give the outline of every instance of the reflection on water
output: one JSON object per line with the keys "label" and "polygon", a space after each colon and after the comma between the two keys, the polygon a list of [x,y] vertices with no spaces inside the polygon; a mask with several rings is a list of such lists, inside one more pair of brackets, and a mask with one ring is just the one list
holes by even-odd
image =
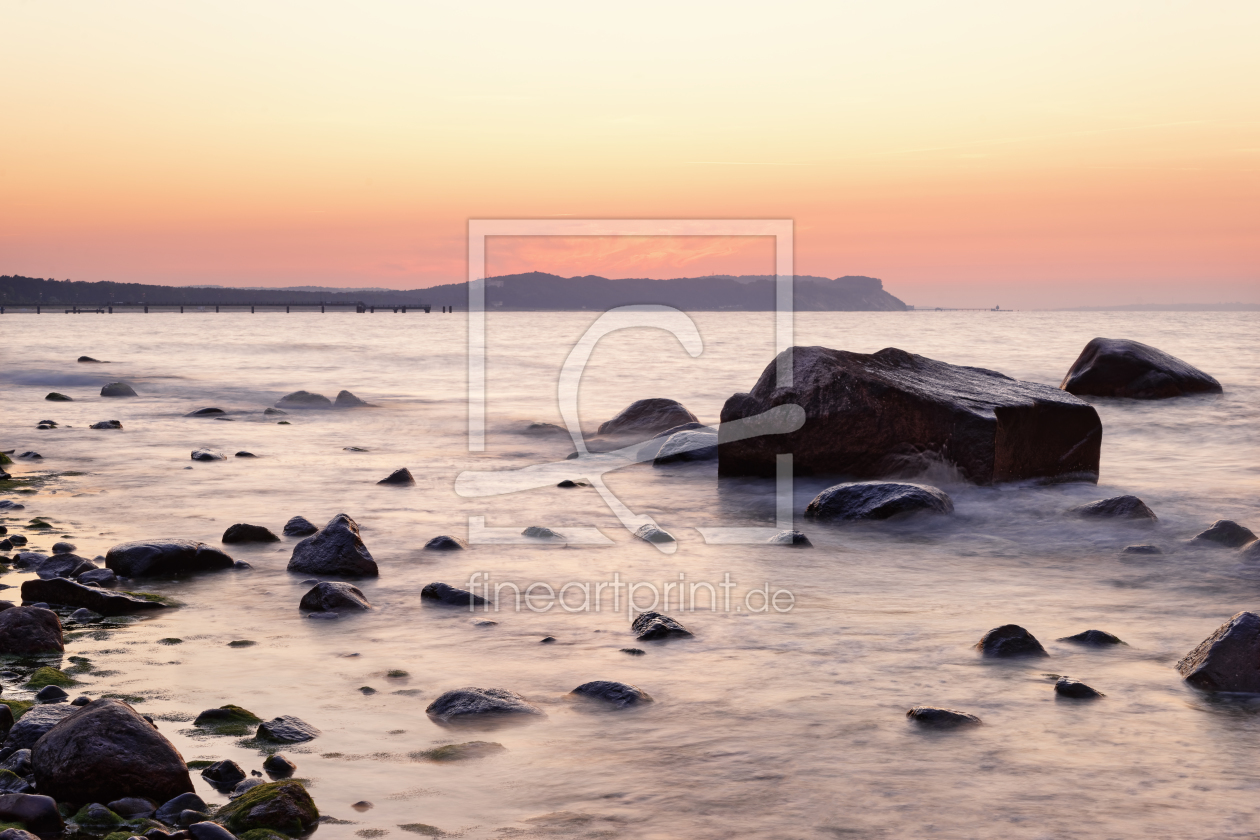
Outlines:
{"label": "reflection on water", "polygon": [[[1183,687],[1171,665],[1235,611],[1257,607],[1260,576],[1229,552],[1187,548],[1185,539],[1222,516],[1260,527],[1260,369],[1252,315],[1208,313],[802,313],[796,341],[870,353],[888,345],[1055,386],[1084,344],[1096,335],[1144,340],[1204,368],[1224,383],[1226,394],[1155,403],[1097,400],[1105,428],[1101,485],[973,487],[933,475],[955,500],[955,516],[865,527],[805,526],[815,549],[704,545],[695,527],[773,523],[773,481],[716,481],[713,465],[635,466],[606,475],[609,487],[637,514],[649,514],[681,540],[672,557],[630,537],[590,488],[548,488],[487,499],[461,499],[452,488],[460,470],[516,467],[565,458],[571,440],[519,433],[532,421],[558,423],[556,372],[595,314],[491,314],[488,325],[488,451],[467,452],[462,316],[196,314],[4,317],[2,449],[37,450],[45,459],[9,468],[19,476],[57,473],[3,520],[12,530],[39,514],[58,526],[31,543],[45,549],[66,533],[86,557],[130,538],[178,536],[215,542],[236,521],[280,528],[294,514],[322,523],[343,510],[357,520],[382,576],[358,583],[378,611],[315,622],[297,612],[306,577],[284,572],[292,544],[230,547],[255,568],[152,583],[185,606],[140,622],[89,628],[66,651],[89,661],[74,692],[129,695],[190,760],[229,758],[259,770],[262,754],[233,737],[204,736],[189,723],[200,709],[235,702],[265,718],[292,713],[322,729],[319,739],[287,749],[325,815],[321,838],[382,829],[402,838],[422,824],[465,836],[864,837],[1250,836],[1260,815],[1260,713],[1252,703],[1206,699]],[[770,315],[706,313],[695,316],[706,348],[695,360],[664,332],[620,331],[601,341],[581,383],[582,422],[591,429],[637,397],[673,396],[710,424],[731,392],[749,389],[773,354]],[[437,579],[464,588],[477,572],[500,582],[639,581],[736,581],[735,604],[755,586],[793,592],[792,612],[702,611],[680,615],[694,639],[635,643],[624,607],[568,611],[475,613],[420,603],[420,588]],[[436,695],[464,685],[515,690],[547,714],[525,726],[441,728],[423,713]],[[613,546],[499,545],[439,554],[420,550],[430,536],[467,533],[469,516],[484,516],[486,527],[601,527]],[[1013,621],[1030,629],[1052,656],[1035,662],[982,662],[971,647],[987,629]],[[1161,517],[1152,527],[1063,518],[1071,505],[1123,492],[1140,495]],[[265,417],[261,409],[291,390],[352,391],[381,408]],[[565,695],[594,678],[638,684],[657,702],[628,712],[595,713]],[[985,720],[977,729],[929,734],[908,725],[903,712],[920,703],[962,709]],[[499,743],[506,749],[463,761],[432,761],[428,750],[469,740]],[[1054,676],[1079,678],[1108,695],[1095,703],[1055,702]],[[1093,627],[1118,634],[1128,645],[1098,651],[1055,640]],[[202,446],[261,457],[194,464],[188,453]],[[120,378],[135,384],[138,399],[102,400],[98,386]],[[795,482],[795,512],[828,483],[813,478]],[[402,465],[418,480],[411,488],[374,484]],[[1123,546],[1159,543],[1164,555],[1120,556]],[[229,421],[183,416],[208,405],[227,409]],[[72,361],[83,353],[113,362],[88,370]],[[89,423],[121,419],[123,431],[88,431]],[[49,390],[68,392],[75,403],[44,402]],[[29,329],[56,341],[15,341]],[[5,698],[28,696],[11,677]],[[11,571],[1,582],[16,587],[27,575]],[[197,778],[208,802],[224,799]],[[36,431],[45,417],[64,427]]]}

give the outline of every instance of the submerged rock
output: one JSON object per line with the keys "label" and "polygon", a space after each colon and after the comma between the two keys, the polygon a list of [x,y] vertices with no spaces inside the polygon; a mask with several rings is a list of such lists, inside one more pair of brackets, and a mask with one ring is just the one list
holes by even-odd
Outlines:
{"label": "submerged rock", "polygon": [[571,694],[580,697],[601,702],[616,708],[626,708],[632,706],[654,702],[652,697],[638,687],[614,681],[597,680],[582,684],[573,690]]}
{"label": "submerged rock", "polygon": [[638,640],[643,641],[660,640],[678,637],[689,637],[694,635],[680,623],[672,618],[652,611],[639,614],[632,622],[632,629],[636,634]]}
{"label": "submerged rock", "polygon": [[142,797],[125,797],[108,803],[107,808],[123,818],[149,818],[156,812],[158,806],[156,802]]}
{"label": "submerged rock", "polygon": [[224,410],[216,407],[205,407],[191,412],[184,416],[190,417],[214,416],[227,414]]}
{"label": "submerged rock", "polygon": [[52,549],[53,555],[64,554],[70,554],[77,550],[77,546],[71,543],[63,541],[59,541],[53,545]]}
{"label": "submerged rock", "polygon": [[70,695],[57,685],[47,685],[35,694],[35,699],[41,703],[65,701]]}
{"label": "submerged rock", "polygon": [[206,448],[201,448],[191,452],[191,459],[195,461],[202,461],[206,462],[213,461],[226,460],[226,455],[220,452]]}
{"label": "submerged rock", "polygon": [[300,782],[293,780],[285,780],[266,783],[255,786],[219,809],[214,818],[225,827],[238,835],[256,829],[270,829],[294,837],[305,835],[318,825],[319,813],[313,800]]}
{"label": "submerged rock", "polygon": [[299,390],[286,395],[275,404],[277,408],[286,409],[327,409],[333,406],[332,401],[320,394]]}
{"label": "submerged rock", "polygon": [[301,610],[318,611],[334,611],[342,609],[359,610],[369,610],[374,609],[361,590],[350,584],[342,582],[329,582],[325,581],[318,584],[304,595],[299,605]]}
{"label": "submerged rock", "polygon": [[1067,637],[1061,637],[1058,641],[1067,642],[1089,646],[1102,647],[1127,644],[1118,637],[1105,631],[1092,629]]}
{"label": "submerged rock", "polygon": [[281,539],[264,526],[239,523],[231,526],[223,533],[222,542],[230,544],[239,543],[260,543],[277,542]]}
{"label": "submerged rock", "polygon": [[976,716],[962,712],[948,709],[932,707],[916,707],[906,711],[906,717],[917,724],[934,728],[952,728],[979,725],[982,721]]}
{"label": "submerged rock", "polygon": [[369,403],[359,398],[347,390],[343,390],[338,393],[334,405],[339,408],[372,407]]}
{"label": "submerged rock", "polygon": [[85,355],[78,357],[77,361],[81,363],[104,363],[99,360]]}
{"label": "submerged rock", "polygon": [[1152,521],[1157,521],[1159,517],[1141,499],[1133,495],[1124,495],[1091,502],[1072,508],[1068,513],[1083,518],[1107,518]]}
{"label": "submerged rock", "polygon": [[234,457],[241,458],[254,458],[259,457],[253,453],[246,451],[237,451]]}
{"label": "submerged rock", "polygon": [[[74,578],[85,572],[97,569],[96,565],[91,561],[74,554],[66,553],[56,554],[38,565],[36,571],[41,579],[50,579],[55,577]],[[43,598],[33,600],[48,600]]]}
{"label": "submerged rock", "polygon": [[1065,391],[1078,395],[1143,399],[1162,399],[1197,393],[1220,393],[1224,389],[1216,379],[1180,359],[1153,347],[1132,340],[1096,338],[1089,342],[1067,373],[1060,387]]}
{"label": "submerged rock", "polygon": [[835,485],[818,494],[805,509],[806,518],[818,521],[832,521],[884,520],[919,513],[948,514],[954,511],[952,500],[947,494],[935,487],[921,484],[874,482],[855,482]]}
{"label": "submerged rock", "polygon": [[234,559],[220,550],[195,540],[166,539],[127,542],[114,546],[107,552],[105,562],[108,569],[123,577],[135,577],[151,575],[163,575],[229,568],[234,565]]}
{"label": "submerged rock", "polygon": [[521,696],[508,690],[495,688],[486,689],[467,687],[446,692],[431,703],[425,711],[431,716],[447,721],[485,716],[510,715],[543,715],[542,711],[528,702]]}
{"label": "submerged rock", "polygon": [[597,430],[602,435],[643,434],[648,436],[665,431],[686,423],[697,422],[697,418],[680,403],[672,399],[660,398],[649,398],[635,401],[610,420],[602,424]]}
{"label": "submerged rock", "polygon": [[530,538],[550,540],[565,540],[564,535],[549,528],[541,526],[529,526],[522,531],[522,535]]}
{"label": "submerged rock", "polygon": [[74,401],[68,396],[58,392],[51,392],[46,395],[45,400],[50,401]]}
{"label": "submerged rock", "polygon": [[812,543],[804,533],[797,530],[783,530],[769,538],[766,542],[770,544],[781,545],[798,548],[805,548],[812,547]]}
{"label": "submerged rock", "polygon": [[1210,527],[1197,535],[1191,540],[1192,544],[1207,546],[1218,546],[1230,548],[1239,548],[1256,539],[1256,535],[1249,529],[1231,520],[1218,520]]}
{"label": "submerged rock", "polygon": [[1245,561],[1260,561],[1260,540],[1253,540],[1242,547],[1239,551],[1240,558]]}
{"label": "submerged rock", "polygon": [[122,382],[115,382],[104,385],[101,389],[100,394],[103,397],[134,397],[138,396],[133,387],[126,383]]}
{"label": "submerged rock", "polygon": [[[448,744],[433,749],[412,753],[409,757],[436,762],[449,762],[484,758],[490,755],[507,751],[502,744],[496,742],[476,741],[471,741],[457,744]],[[356,810],[367,810],[356,805]]]}
{"label": "submerged rock", "polygon": [[377,565],[361,539],[357,524],[345,513],[336,516],[315,534],[304,539],[295,546],[287,567],[290,572],[349,577],[376,577],[379,573]]}
{"label": "submerged rock", "polygon": [[650,524],[644,524],[637,529],[632,536],[637,539],[652,543],[664,543],[677,542],[672,534],[665,530]]}
{"label": "submerged rock", "polygon": [[1054,688],[1056,696],[1074,699],[1097,699],[1106,695],[1084,683],[1067,677],[1060,677],[1056,682]]}
{"label": "submerged rock", "polygon": [[207,819],[202,821],[189,823],[186,830],[193,840],[238,840],[236,836],[218,824]]}
{"label": "submerged rock", "polygon": [[1163,554],[1163,550],[1158,545],[1148,544],[1137,544],[1128,546],[1121,550],[1121,554],[1134,555],[1156,555]]}
{"label": "submerged rock", "polygon": [[427,585],[422,589],[421,598],[425,600],[434,601],[447,605],[465,607],[469,606],[484,605],[488,603],[484,597],[463,589],[458,588],[442,582],[434,582]]}
{"label": "submerged rock", "polygon": [[0,611],[0,654],[20,654],[58,653],[64,650],[61,621],[55,613],[46,608],[17,606]]}
{"label": "submerged rock", "polygon": [[417,482],[406,467],[397,469],[385,478],[377,482],[378,485],[413,485]]}
{"label": "submerged rock", "polygon": [[298,743],[311,740],[322,733],[319,729],[294,716],[282,715],[260,724],[255,735],[260,740],[281,743]]}
{"label": "submerged rock", "polygon": [[27,580],[22,585],[22,596],[24,600],[44,602],[79,608],[86,608],[105,616],[124,615],[166,608],[161,602],[118,592],[111,592],[63,578],[53,578],[45,580]]}
{"label": "submerged rock", "polygon": [[111,586],[117,583],[117,577],[115,573],[108,569],[95,569],[79,574],[76,580],[85,585],[92,585],[102,587]]}
{"label": "submerged rock", "polygon": [[590,487],[591,485],[587,482],[579,480],[576,481],[571,479],[564,479],[557,483],[556,487],[568,489],[583,487]]}
{"label": "submerged rock", "polygon": [[316,533],[319,529],[311,522],[301,516],[294,516],[284,525],[283,532],[285,536],[305,536]]}
{"label": "submerged rock", "polygon": [[206,728],[218,734],[227,735],[244,735],[255,730],[256,725],[262,722],[260,718],[249,710],[234,704],[228,704],[224,706],[203,710],[193,722],[194,726]]}
{"label": "submerged rock", "polygon": [[1176,668],[1186,682],[1199,689],[1217,692],[1260,693],[1260,616],[1254,612],[1244,611],[1237,614],[1215,631],[1192,651],[1176,663]]}
{"label": "submerged rock", "polygon": [[105,421],[101,421],[91,424],[89,428],[95,430],[120,430],[124,427],[120,420],[107,420]]}
{"label": "submerged rock", "polygon": [[990,657],[1006,658],[1035,656],[1040,657],[1049,656],[1037,639],[1025,629],[1017,625],[1009,624],[988,631],[975,646],[984,655]]}
{"label": "submerged rock", "polygon": [[806,422],[798,431],[722,442],[719,447],[719,475],[726,476],[754,475],[774,477],[779,453],[794,453],[797,475],[849,475],[864,478],[917,474],[937,462],[952,463],[967,480],[981,484],[1039,478],[1097,481],[1102,431],[1098,412],[1085,401],[1050,386],[1018,381],[993,371],[947,364],[891,347],[869,355],[816,347],[791,347],[792,388],[777,387],[777,359],[769,363],[751,392],[732,395],[722,408],[721,423],[754,417],[780,405],[801,405]]}
{"label": "submerged rock", "polygon": [[459,537],[448,535],[441,535],[431,539],[423,546],[424,550],[446,551],[455,550],[464,550],[468,548],[467,542]]}

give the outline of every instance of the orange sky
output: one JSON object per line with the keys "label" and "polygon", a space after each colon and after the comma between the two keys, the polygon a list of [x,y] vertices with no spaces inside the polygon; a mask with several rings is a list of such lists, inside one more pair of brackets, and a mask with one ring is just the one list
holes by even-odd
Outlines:
{"label": "orange sky", "polygon": [[[795,220],[798,274],[879,276],[890,291],[917,305],[1075,306],[1094,303],[1260,301],[1260,3],[967,3],[808,4],[650,3],[602,8],[576,3],[478,5],[123,2],[8,3],[0,15],[7,38],[0,56],[0,273],[182,284],[425,286],[464,278],[468,218],[789,218]],[[766,241],[566,242],[493,242],[489,270],[662,277],[714,273],[770,273],[772,252]]]}

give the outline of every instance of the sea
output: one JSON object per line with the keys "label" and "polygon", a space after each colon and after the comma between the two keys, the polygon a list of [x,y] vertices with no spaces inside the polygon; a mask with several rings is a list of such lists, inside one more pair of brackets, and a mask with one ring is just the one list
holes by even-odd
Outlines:
{"label": "sea", "polygon": [[[652,326],[617,329],[593,344],[576,388],[577,420],[564,418],[562,370],[600,313],[491,312],[470,331],[468,313],[15,313],[0,316],[0,449],[43,456],[15,459],[0,497],[25,505],[0,520],[43,552],[62,539],[91,559],[128,540],[200,539],[252,567],[127,583],[180,604],[143,617],[67,626],[67,655],[86,659],[70,695],[120,696],[151,717],[189,762],[228,759],[258,771],[266,751],[248,737],[209,735],[191,723],[200,710],[235,703],[265,719],[292,714],[321,730],[317,739],[284,748],[324,816],[316,837],[957,838],[1235,838],[1260,836],[1260,703],[1202,695],[1182,682],[1173,664],[1238,611],[1260,609],[1260,568],[1230,550],[1193,547],[1188,540],[1221,518],[1260,530],[1260,357],[1256,312],[807,312],[794,317],[791,341],[867,353],[890,347],[1056,387],[1086,343],[1097,336],[1138,340],[1172,353],[1218,378],[1225,393],[1158,401],[1092,399],[1104,426],[1099,483],[968,485],[946,467],[919,478],[953,497],[954,514],[856,526],[824,526],[802,519],[810,498],[844,477],[791,479],[791,512],[776,503],[776,479],[718,479],[716,463],[625,463],[598,476],[601,488],[507,481],[499,495],[461,495],[460,477],[563,463],[576,448],[569,423],[588,438],[634,399],[678,399],[704,423],[717,423],[725,399],[751,387],[776,354],[774,313],[691,312],[692,340]],[[223,546],[223,531],[239,522],[280,530],[295,515],[321,525],[342,512],[354,519],[381,575],[355,582],[376,609],[317,621],[297,608],[314,577],[285,571],[296,541]],[[450,727],[425,713],[438,695],[467,686],[515,691],[544,712],[523,722]],[[1012,622],[1027,628],[1051,655],[1035,660],[985,660],[973,647],[987,630]],[[1075,505],[1119,494],[1136,494],[1159,515],[1155,524],[1079,520],[1064,513]],[[655,701],[624,710],[600,708],[569,694],[592,679],[638,686]],[[434,581],[500,593],[497,608],[472,610],[422,603],[421,588]],[[265,414],[287,392],[352,393],[375,407]],[[629,624],[654,598],[693,638],[638,643]],[[927,705],[966,711],[984,721],[980,727],[928,732],[906,719],[907,709]],[[649,518],[677,538],[671,552],[633,537],[618,512]],[[800,551],[721,533],[764,534],[787,524],[805,531],[814,546]],[[1064,674],[1106,694],[1092,703],[1059,700],[1052,686]],[[484,399],[469,400],[469,346],[484,336]],[[433,749],[475,740],[501,744],[465,761],[434,761]],[[1117,634],[1126,644],[1097,650],[1058,641],[1090,628]],[[29,662],[12,664],[2,697],[23,700]],[[466,551],[425,551],[439,534],[472,540]],[[515,538],[527,526],[548,527],[574,540]],[[101,398],[102,384],[130,382],[138,397]],[[198,793],[211,804],[228,801],[193,771]],[[0,575],[12,601],[29,572]],[[1163,554],[1122,555],[1129,544],[1158,544]],[[415,485],[376,483],[405,466]],[[190,459],[203,446],[227,456],[211,463]],[[121,420],[121,430],[90,430],[102,420]],[[210,406],[224,415],[188,416]]]}

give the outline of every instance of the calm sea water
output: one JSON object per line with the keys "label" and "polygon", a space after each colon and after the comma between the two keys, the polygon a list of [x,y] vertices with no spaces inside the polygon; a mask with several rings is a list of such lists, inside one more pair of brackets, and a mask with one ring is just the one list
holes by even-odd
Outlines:
{"label": "calm sea water", "polygon": [[[866,528],[805,528],[814,550],[704,543],[696,527],[771,524],[773,482],[717,482],[715,465],[634,466],[606,476],[618,498],[679,536],[675,555],[631,539],[593,490],[548,488],[487,499],[459,498],[453,484],[461,470],[501,469],[562,459],[573,447],[565,438],[521,434],[530,421],[558,422],[556,373],[594,314],[492,314],[488,321],[487,451],[467,452],[464,314],[169,314],[4,316],[0,323],[0,449],[37,450],[44,460],[10,467],[16,476],[50,476],[5,522],[13,530],[37,514],[57,523],[55,534],[31,540],[46,549],[64,533],[90,558],[125,540],[161,536],[217,541],[237,521],[280,528],[298,513],[319,524],[344,511],[357,520],[382,576],[359,584],[379,610],[330,622],[305,619],[296,608],[307,576],[284,571],[293,543],[229,549],[255,568],[152,583],[185,605],[144,621],[73,639],[66,652],[94,663],[81,691],[131,695],[189,760],[229,758],[258,769],[262,755],[231,738],[199,738],[188,722],[200,709],[236,702],[264,717],[295,714],[324,731],[316,741],[288,750],[324,814],[346,821],[321,825],[319,837],[410,836],[401,826],[420,822],[463,837],[556,836],[833,838],[1253,837],[1260,829],[1260,708],[1209,700],[1184,687],[1171,665],[1237,610],[1260,608],[1260,572],[1230,552],[1189,549],[1185,540],[1220,517],[1260,528],[1260,366],[1255,313],[805,313],[796,318],[796,341],[869,353],[888,346],[1056,386],[1087,340],[1099,335],[1144,340],[1211,372],[1226,393],[1161,402],[1095,401],[1105,426],[1100,485],[969,487],[936,476],[958,505],[955,517]],[[582,382],[582,423],[592,428],[638,397],[672,396],[712,423],[731,392],[749,389],[773,354],[769,315],[704,312],[695,316],[705,351],[694,360],[666,332],[628,329],[601,341]],[[501,611],[484,627],[465,611],[422,606],[418,592],[435,579],[463,587],[477,571],[498,582],[707,581],[732,580],[736,606],[753,587],[792,592],[791,612],[676,612],[697,638],[620,653],[634,644],[626,611]],[[440,692],[467,685],[513,689],[546,710],[545,720],[490,731],[440,728],[423,711]],[[602,528],[611,546],[479,545],[459,554],[421,551],[435,534],[465,535],[474,516],[493,528]],[[1077,522],[1061,515],[1071,505],[1121,493],[1139,494],[1161,517],[1154,527]],[[971,647],[987,629],[1012,621],[1027,627],[1053,655],[1036,662],[983,662]],[[658,701],[635,712],[600,713],[566,700],[566,692],[593,678],[636,683]],[[261,410],[296,388],[332,395],[346,388],[380,408],[265,417]],[[986,725],[964,732],[927,734],[907,724],[905,710],[924,703],[977,713]],[[409,754],[468,739],[498,741],[507,751],[475,761],[435,764]],[[1108,695],[1094,704],[1056,702],[1051,674],[1079,677]],[[1109,630],[1129,643],[1118,650],[1081,650],[1054,640],[1090,628]],[[188,458],[200,446],[261,456],[203,464]],[[101,399],[99,385],[119,378],[134,383],[138,399]],[[405,465],[419,482],[407,489],[374,482]],[[183,416],[206,405],[227,409],[233,423]],[[1120,556],[1133,542],[1160,543],[1163,556]],[[825,485],[796,482],[796,514]],[[91,422],[121,419],[123,431],[89,431]],[[44,401],[53,389],[75,397],[71,404]],[[37,432],[38,420],[55,419],[63,428]],[[225,800],[196,778],[207,801]],[[76,364],[82,353],[112,364]],[[10,680],[4,697],[27,696]]]}

